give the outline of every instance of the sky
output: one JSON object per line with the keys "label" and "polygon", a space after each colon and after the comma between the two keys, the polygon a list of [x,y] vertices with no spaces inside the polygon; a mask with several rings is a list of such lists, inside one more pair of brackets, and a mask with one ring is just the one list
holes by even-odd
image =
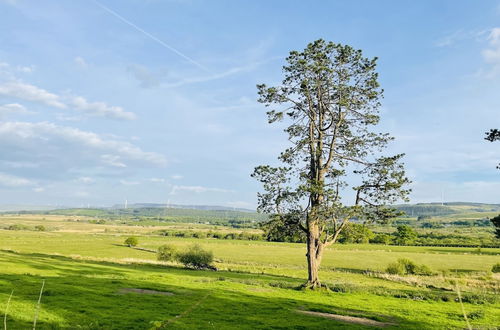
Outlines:
{"label": "sky", "polygon": [[285,58],[290,51],[304,49],[308,43],[320,38],[362,49],[365,56],[379,58],[378,70],[384,94],[379,129],[396,137],[387,153],[406,153],[404,160],[412,185],[411,203],[459,201],[500,203],[500,171],[495,168],[500,159],[500,144],[484,141],[485,131],[500,126],[500,1],[395,1],[375,1],[111,0],[0,0],[0,204],[95,206],[144,202],[215,205],[255,209],[260,186],[250,175],[256,165],[276,163],[276,157],[287,145],[283,127],[268,125],[264,106],[257,102],[256,84],[278,85],[280,81]]}

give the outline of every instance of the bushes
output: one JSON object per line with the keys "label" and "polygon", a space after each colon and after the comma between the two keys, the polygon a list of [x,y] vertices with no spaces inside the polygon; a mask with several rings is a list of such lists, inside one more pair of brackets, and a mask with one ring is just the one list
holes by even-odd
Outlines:
{"label": "bushes", "polygon": [[179,262],[183,263],[187,267],[198,269],[213,269],[213,266],[210,265],[213,261],[213,252],[204,250],[201,246],[195,244],[189,248],[186,252],[182,252],[176,255]]}
{"label": "bushes", "polygon": [[403,258],[399,258],[396,262],[389,264],[386,270],[387,273],[397,275],[424,275],[428,276],[433,274],[432,270],[426,265],[419,265],[415,264],[412,260]]}
{"label": "bushes", "polygon": [[378,244],[382,244],[387,245],[391,243],[391,237],[389,234],[379,233],[381,234],[376,234],[371,240],[370,238],[370,243]]}
{"label": "bushes", "polygon": [[176,260],[183,264],[188,268],[203,269],[207,269],[216,270],[216,268],[211,265],[214,259],[213,254],[211,251],[204,250],[200,245],[196,244],[191,246],[187,251],[181,252],[177,252],[177,250],[173,245],[166,244],[159,247],[157,253],[157,260],[162,261],[174,261]]}
{"label": "bushes", "polygon": [[134,247],[138,245],[138,239],[135,237],[128,237],[124,242],[124,244],[128,246],[129,247]]}
{"label": "bushes", "polygon": [[494,264],[491,270],[494,273],[500,273],[500,263],[496,263],[495,266]]}
{"label": "bushes", "polygon": [[174,246],[167,244],[166,244],[159,247],[157,253],[157,260],[162,261],[173,261],[176,259],[177,255],[177,250]]}
{"label": "bushes", "polygon": [[34,230],[37,231],[46,231],[46,230],[45,226],[41,225],[38,225],[34,227]]}

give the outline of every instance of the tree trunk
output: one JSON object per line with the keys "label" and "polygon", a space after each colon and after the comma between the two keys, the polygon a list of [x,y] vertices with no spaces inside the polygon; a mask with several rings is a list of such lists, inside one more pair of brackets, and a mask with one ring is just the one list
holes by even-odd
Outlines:
{"label": "tree trunk", "polygon": [[321,287],[321,283],[319,279],[318,273],[322,255],[323,249],[322,243],[320,241],[320,236],[319,229],[317,224],[309,224],[309,230],[307,240],[307,255],[306,253],[308,268],[308,281],[305,286],[312,289],[319,287]]}

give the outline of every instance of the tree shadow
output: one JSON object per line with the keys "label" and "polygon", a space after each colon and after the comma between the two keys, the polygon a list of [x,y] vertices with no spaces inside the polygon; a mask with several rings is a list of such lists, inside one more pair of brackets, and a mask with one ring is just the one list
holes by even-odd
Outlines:
{"label": "tree shadow", "polygon": [[[8,329],[26,329],[31,327],[34,307],[39,293],[42,277],[46,282],[37,329],[143,329],[152,327],[150,322],[156,321],[162,324],[169,320],[168,327],[174,328],[287,329],[327,328],[364,329],[368,327],[300,314],[295,310],[307,310],[365,317],[379,321],[394,323],[393,328],[416,329],[431,329],[436,327],[430,323],[413,321],[403,316],[388,316],[361,309],[344,308],[341,299],[349,294],[295,291],[270,286],[265,281],[281,281],[280,276],[245,273],[200,271],[155,265],[119,264],[107,261],[76,260],[69,257],[36,253],[22,253],[1,251],[0,256],[5,261],[22,264],[43,271],[56,271],[56,275],[40,276],[21,274],[0,274],[0,294],[7,298],[11,290],[15,290],[8,322]],[[172,292],[173,296],[146,295],[134,293],[120,294],[122,288],[138,288]],[[380,298],[372,295],[370,299],[373,304]],[[4,302],[0,301],[0,311]]]}

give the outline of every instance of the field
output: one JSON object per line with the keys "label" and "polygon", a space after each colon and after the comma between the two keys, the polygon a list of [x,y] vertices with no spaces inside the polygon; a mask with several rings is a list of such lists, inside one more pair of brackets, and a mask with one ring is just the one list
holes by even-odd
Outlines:
{"label": "field", "polygon": [[[54,215],[4,215],[0,220],[2,226],[17,224],[32,227],[42,224],[48,231],[18,230],[0,230],[0,314],[4,316],[10,293],[14,291],[9,306],[6,320],[8,329],[31,329],[41,287],[45,280],[36,329],[137,329],[176,328],[223,329],[245,328],[249,329],[312,328],[371,328],[369,320],[381,322],[375,325],[401,329],[445,329],[466,328],[462,307],[473,327],[479,329],[495,329],[500,323],[500,277],[490,272],[491,267],[500,261],[500,249],[473,248],[417,247],[353,244],[336,245],[325,253],[320,276],[330,289],[316,292],[299,289],[306,276],[304,244],[166,237],[154,233],[159,229],[188,229],[207,230],[213,227],[205,224],[163,223],[157,226],[134,226],[111,221],[105,224],[88,223],[91,218]],[[194,243],[214,252],[218,271],[187,270],[181,264],[157,262],[154,250],[165,242],[183,249]],[[432,276],[407,276],[389,275],[384,272],[387,265],[399,258],[407,258],[430,267],[436,274]],[[140,249],[126,247],[123,242],[130,234],[138,237]],[[340,320],[331,314],[358,317]],[[458,303],[457,286],[464,304]],[[309,311],[327,314],[303,313]]]}

